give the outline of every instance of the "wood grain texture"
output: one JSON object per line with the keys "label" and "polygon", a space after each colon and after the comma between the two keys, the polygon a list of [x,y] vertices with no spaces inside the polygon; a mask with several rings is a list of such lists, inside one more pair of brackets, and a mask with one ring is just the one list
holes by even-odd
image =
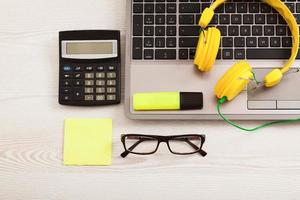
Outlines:
{"label": "wood grain texture", "polygon": [[[73,29],[120,29],[124,39],[125,31],[125,0],[55,0],[49,1],[41,0],[11,1],[0,1],[0,65],[1,69],[0,92],[0,200],[7,200],[89,200],[100,199],[104,200],[153,199],[172,199],[176,200],[189,199],[265,199],[299,199],[300,191],[300,140],[299,125],[293,125],[268,128],[253,134],[243,133],[228,126],[224,122],[192,121],[132,121],[125,118],[123,105],[92,108],[68,107],[61,106],[57,104],[58,72],[58,31]],[[113,165],[109,167],[66,167],[62,165],[63,120],[68,117],[112,117],[114,122],[113,139]],[[207,141],[204,148],[209,154],[205,159],[197,155],[181,157],[169,154],[166,147],[162,145],[157,154],[150,156],[129,156],[123,160],[119,155],[123,150],[120,140],[121,133],[183,134],[188,133],[202,133],[207,135]],[[248,123],[249,127],[257,123]],[[123,40],[123,53],[125,52]]]}

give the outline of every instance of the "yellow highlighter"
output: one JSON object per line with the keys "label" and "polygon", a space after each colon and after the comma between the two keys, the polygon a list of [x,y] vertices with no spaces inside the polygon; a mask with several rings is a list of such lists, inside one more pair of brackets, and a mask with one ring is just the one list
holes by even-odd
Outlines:
{"label": "yellow highlighter", "polygon": [[145,111],[166,110],[185,110],[202,109],[203,107],[203,93],[199,92],[152,92],[150,93],[135,93],[133,96],[133,106],[134,110],[139,111]]}

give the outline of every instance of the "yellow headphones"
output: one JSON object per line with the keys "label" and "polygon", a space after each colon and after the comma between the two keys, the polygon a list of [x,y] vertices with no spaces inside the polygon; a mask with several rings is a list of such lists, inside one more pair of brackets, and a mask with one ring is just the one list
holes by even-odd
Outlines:
{"label": "yellow headphones", "polygon": [[[203,30],[200,34],[197,48],[194,61],[194,64],[198,66],[199,70],[205,72],[210,71],[215,62],[219,48],[221,39],[221,34],[219,29],[212,27],[207,28],[213,17],[215,9],[227,0],[217,0],[209,7],[204,10],[200,19],[199,24]],[[255,78],[249,63],[245,61],[240,61],[230,68],[221,78],[218,82],[215,88],[215,94],[220,99],[225,98],[229,101],[233,99],[248,85],[249,81]],[[283,76],[288,71],[295,60],[298,53],[299,45],[299,31],[297,23],[293,15],[285,4],[279,0],[262,0],[263,2],[268,4],[274,8],[283,18],[287,22],[288,26],[291,31],[293,39],[293,44],[291,52],[291,56],[284,66],[273,70],[264,77],[264,83],[265,87],[272,87],[280,83]]]}

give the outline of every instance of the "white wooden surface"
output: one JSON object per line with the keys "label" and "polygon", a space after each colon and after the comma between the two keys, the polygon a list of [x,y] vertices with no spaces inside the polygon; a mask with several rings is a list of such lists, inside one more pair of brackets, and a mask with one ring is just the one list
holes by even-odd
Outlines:
{"label": "white wooden surface", "polygon": [[[252,134],[240,132],[222,122],[180,121],[130,121],[124,116],[123,105],[107,107],[88,108],[68,107],[61,106],[57,103],[58,73],[58,31],[73,29],[120,29],[124,39],[125,31],[125,0],[26,0],[0,0],[0,7],[0,121],[0,200],[71,200],[108,199],[129,200],[172,199],[176,200],[189,199],[299,199],[300,191],[300,140],[299,125],[293,125],[269,128]],[[63,120],[68,117],[112,117],[114,122],[113,141],[113,167],[66,167],[62,165]],[[143,133],[164,134],[203,133],[207,135],[207,141],[204,148],[209,154],[205,159],[197,155],[181,157],[170,154],[166,151],[166,147],[162,146],[157,154],[152,156],[129,156],[125,160],[118,156],[123,150],[120,140],[120,133]],[[246,125],[255,125],[254,122]]]}

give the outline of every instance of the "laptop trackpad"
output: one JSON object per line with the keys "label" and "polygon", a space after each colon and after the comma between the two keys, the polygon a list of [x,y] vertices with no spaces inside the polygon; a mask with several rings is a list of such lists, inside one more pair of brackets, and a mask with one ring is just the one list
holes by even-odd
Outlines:
{"label": "laptop trackpad", "polygon": [[[291,69],[288,74],[284,76],[280,84],[272,88],[267,88],[263,87],[255,88],[255,83],[252,82],[249,86],[247,90],[248,94],[248,109],[253,110],[300,110],[300,73],[295,69]],[[269,69],[254,69],[256,77],[259,81],[263,80],[264,76],[271,70]]]}

